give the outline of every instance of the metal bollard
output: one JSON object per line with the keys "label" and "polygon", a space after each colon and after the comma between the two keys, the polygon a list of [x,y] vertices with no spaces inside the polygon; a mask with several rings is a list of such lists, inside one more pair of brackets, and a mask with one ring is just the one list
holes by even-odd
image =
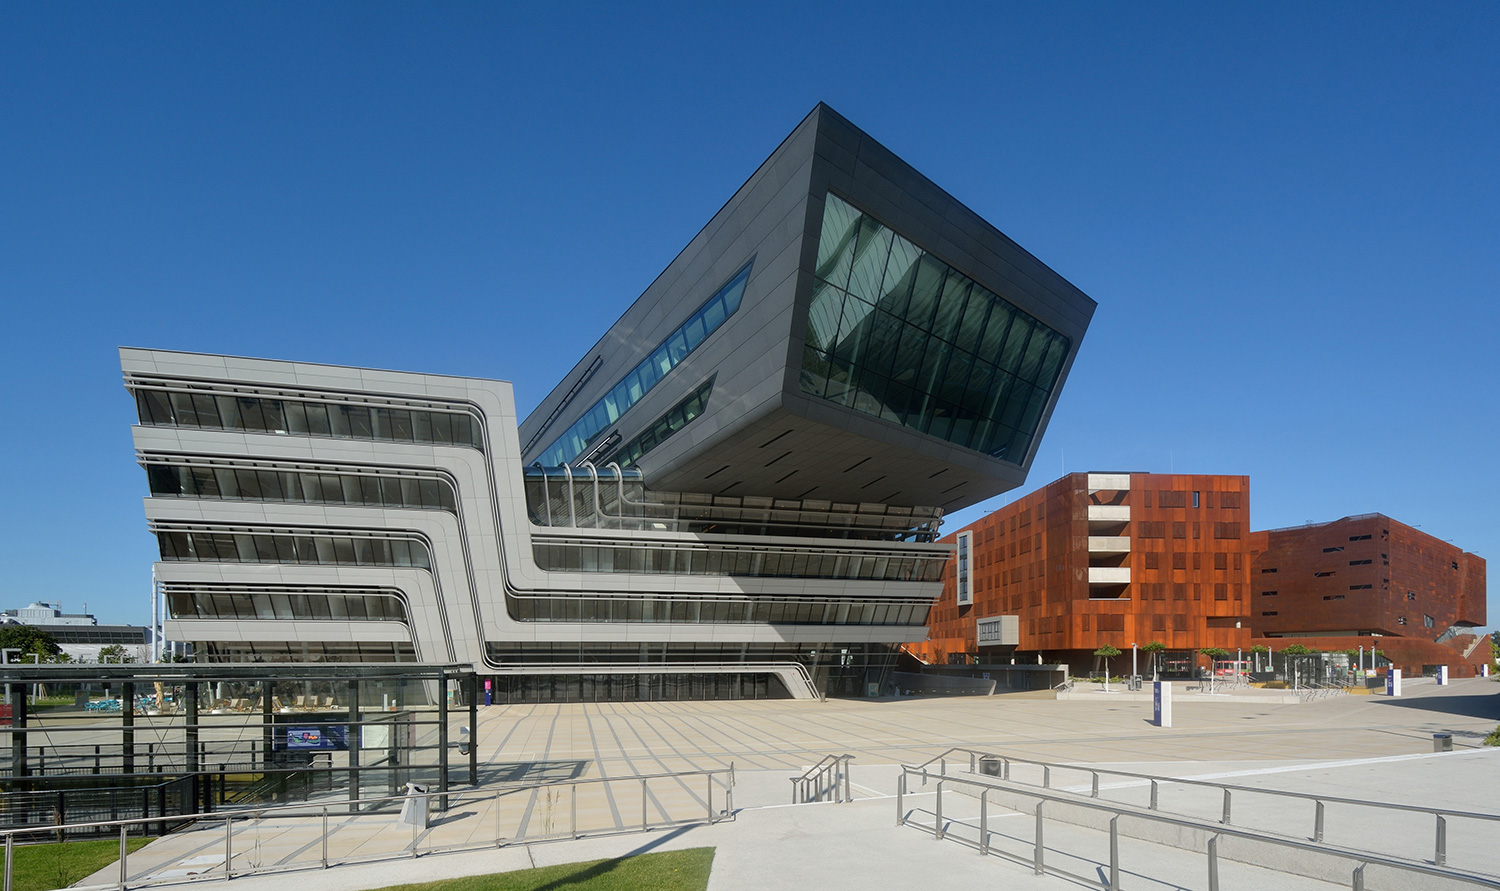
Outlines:
{"label": "metal bollard", "polygon": [[935,815],[936,819],[935,826],[935,840],[941,840],[943,836],[942,797],[943,785],[942,781],[939,781],[936,788],[936,794]]}
{"label": "metal bollard", "polygon": [[1152,779],[1150,786],[1150,802],[1149,809],[1154,810],[1158,810],[1158,793],[1159,789],[1157,780]]}
{"label": "metal bollard", "polygon": [[1222,823],[1226,825],[1231,824],[1231,791],[1226,787],[1223,791],[1223,810]]}
{"label": "metal bollard", "polygon": [[1315,823],[1314,841],[1322,843],[1324,838],[1325,818],[1325,804],[1320,800],[1316,802]]}
{"label": "metal bollard", "polygon": [[1209,891],[1220,891],[1219,884],[1217,846],[1219,837],[1216,835],[1210,838],[1207,851],[1208,863]]}
{"label": "metal bollard", "polygon": [[904,814],[903,801],[907,783],[907,775],[904,768],[898,778],[896,798],[896,805],[897,815],[896,826],[904,825]]}
{"label": "metal bollard", "polygon": [[1038,876],[1044,873],[1043,811],[1044,801],[1038,801],[1035,813],[1034,871]]}
{"label": "metal bollard", "polygon": [[[127,852],[127,826],[121,825],[120,830],[119,859],[120,863],[120,875],[119,886],[121,890],[125,889],[128,879]],[[9,836],[8,838],[6,872],[6,889],[11,888]]]}
{"label": "metal bollard", "polygon": [[1446,866],[1446,821],[1444,815],[1436,814],[1436,839],[1434,863],[1438,866]]}
{"label": "metal bollard", "polygon": [[233,875],[232,868],[232,821],[226,817],[225,822],[225,859],[226,881],[232,879]]}
{"label": "metal bollard", "polygon": [[1097,771],[1091,771],[1092,777],[1091,797],[1095,798],[1099,798],[1099,776]]}
{"label": "metal bollard", "polygon": [[328,809],[325,805],[322,810],[322,867],[326,870],[329,866],[328,843]]}
{"label": "metal bollard", "polygon": [[989,851],[988,813],[987,802],[988,789],[981,792],[980,801],[980,835],[979,850],[982,855],[987,855]]}
{"label": "metal bollard", "polygon": [[1120,887],[1119,868],[1119,845],[1118,824],[1119,816],[1115,815],[1110,822],[1110,862],[1109,885],[1110,891],[1119,891]]}

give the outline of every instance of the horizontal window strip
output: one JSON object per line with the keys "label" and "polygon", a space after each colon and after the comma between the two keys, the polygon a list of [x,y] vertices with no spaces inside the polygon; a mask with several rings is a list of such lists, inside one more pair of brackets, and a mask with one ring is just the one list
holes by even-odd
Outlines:
{"label": "horizontal window strip", "polygon": [[446,411],[353,403],[346,403],[147,388],[134,389],[140,424],[151,426],[164,426],[315,437],[462,446],[483,451],[483,423],[468,411]]}
{"label": "horizontal window strip", "polygon": [[230,532],[212,532],[197,530],[158,530],[157,535],[162,560],[168,562],[206,562],[373,566],[431,569],[427,546],[420,540],[399,538]]}
{"label": "horizontal window strip", "polygon": [[530,622],[613,623],[856,625],[918,626],[926,624],[931,602],[824,600],[693,598],[658,598],[518,597],[507,594],[507,606],[513,620]]}
{"label": "horizontal window strip", "polygon": [[272,586],[221,590],[198,588],[180,588],[170,584],[163,587],[171,617],[177,619],[384,621],[407,622],[407,611],[401,596],[379,589],[349,589],[344,592],[311,592]]}
{"label": "horizontal window strip", "polygon": [[778,550],[693,547],[629,546],[600,546],[534,543],[533,554],[540,569],[559,572],[600,572],[831,579],[855,579],[910,582],[937,582],[949,555],[944,553],[929,557],[906,555],[877,555],[829,552],[821,550]]}
{"label": "horizontal window strip", "polygon": [[286,503],[303,503],[439,510],[457,514],[456,497],[450,482],[441,477],[317,472],[235,467],[147,463],[146,468],[152,497],[187,497],[220,500],[241,500]]}

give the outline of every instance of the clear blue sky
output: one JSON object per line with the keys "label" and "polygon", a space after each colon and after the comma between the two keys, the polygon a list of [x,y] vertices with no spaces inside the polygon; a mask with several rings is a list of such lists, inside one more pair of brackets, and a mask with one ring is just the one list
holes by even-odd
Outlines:
{"label": "clear blue sky", "polygon": [[510,379],[526,413],[820,99],[825,100],[1095,298],[1100,306],[1033,468],[1029,488],[1053,480],[1063,468],[1249,473],[1256,529],[1380,510],[1493,560],[1500,557],[1500,513],[1490,481],[1496,470],[1500,249],[1500,4],[906,4],[422,4],[4,4],[0,9],[0,351],[3,466],[10,470],[0,513],[0,607],[49,598],[113,621],[145,621],[153,547],[140,508],[147,481],[132,459],[130,402],[121,385],[115,347],[133,345]]}

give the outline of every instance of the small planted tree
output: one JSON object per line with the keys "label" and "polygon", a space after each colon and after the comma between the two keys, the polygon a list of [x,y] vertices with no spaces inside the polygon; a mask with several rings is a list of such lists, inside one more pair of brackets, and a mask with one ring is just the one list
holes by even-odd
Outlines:
{"label": "small planted tree", "polygon": [[1256,644],[1250,648],[1250,652],[1254,656],[1256,671],[1261,671],[1260,664],[1262,656],[1270,652],[1269,647],[1262,644]]}
{"label": "small planted tree", "polygon": [[1106,691],[1108,690],[1109,674],[1109,659],[1116,656],[1120,655],[1121,651],[1117,648],[1109,644],[1105,644],[1094,651],[1094,656],[1103,658],[1105,667],[1104,674],[1104,683]]}
{"label": "small planted tree", "polygon": [[1290,657],[1299,657],[1311,655],[1314,651],[1306,646],[1299,644],[1292,644],[1283,648],[1282,653],[1288,657],[1287,664],[1288,672],[1291,676],[1294,689],[1300,687],[1300,682],[1303,672],[1298,668],[1297,660]]}
{"label": "small planted tree", "polygon": [[1153,680],[1159,680],[1159,666],[1160,654],[1166,650],[1166,645],[1159,641],[1153,640],[1139,648],[1141,651],[1147,654],[1151,665]]}

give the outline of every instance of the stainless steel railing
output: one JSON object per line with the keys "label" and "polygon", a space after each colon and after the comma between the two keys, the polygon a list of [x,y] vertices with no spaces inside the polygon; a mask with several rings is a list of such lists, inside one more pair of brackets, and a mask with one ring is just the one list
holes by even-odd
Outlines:
{"label": "stainless steel railing", "polygon": [[[1206,866],[1209,891],[1219,891],[1220,838],[1240,839],[1280,847],[1290,851],[1336,858],[1351,863],[1350,886],[1353,891],[1364,891],[1366,868],[1377,866],[1429,879],[1440,879],[1480,888],[1500,889],[1500,879],[1441,866],[1424,864],[1371,852],[1348,850],[1323,844],[1156,811],[1140,810],[1112,802],[1086,799],[1015,783],[1002,784],[975,777],[935,774],[923,767],[902,766],[896,792],[897,826],[911,826],[933,833],[936,840],[947,838],[975,847],[982,855],[992,854],[1033,867],[1035,874],[1051,873],[1111,891],[1120,889],[1121,859],[1119,841],[1121,820],[1134,820],[1202,832],[1207,835]],[[1045,840],[1045,807],[1048,803],[1100,812],[1109,819],[1109,847],[1108,878],[1101,881],[1097,876],[1074,873],[1047,862]],[[989,828],[989,793],[997,791],[1036,800],[1032,855],[1028,858],[992,846]],[[943,811],[943,786],[955,784],[972,788],[971,798],[976,791],[980,809],[977,840],[971,841],[948,830]],[[906,807],[910,777],[919,777],[924,785],[935,780],[937,787],[931,828],[912,818]]]}
{"label": "stainless steel railing", "polygon": [[792,785],[792,804],[830,800],[837,803],[853,801],[848,763],[855,757],[848,753],[841,755],[830,755],[826,756],[798,777],[789,778]]}
{"label": "stainless steel railing", "polygon": [[[223,864],[192,875],[154,876],[147,872],[131,880],[127,838],[132,828],[162,822],[161,818],[101,821],[0,832],[4,853],[0,891],[14,891],[14,854],[18,840],[49,838],[59,831],[119,828],[120,847],[118,882],[93,887],[137,888],[207,879],[229,879],[239,876],[411,857],[433,853],[485,849],[520,842],[531,843],[719,822],[734,816],[735,769],[733,764],[726,768],[568,780],[547,783],[511,784],[485,789],[373,797],[327,804],[304,804],[174,817],[167,821],[178,826],[223,827]],[[495,814],[493,838],[476,842],[477,832],[463,832],[464,842],[448,844],[433,843],[431,834],[412,827],[410,842],[368,854],[337,856],[330,852],[330,816],[364,818],[362,825],[390,828],[390,806],[413,801],[425,812],[432,798],[444,799],[449,813],[457,806],[491,803]],[[319,821],[320,836],[315,843],[299,835],[302,850],[318,850],[313,859],[264,865],[246,859],[244,850],[236,851],[236,829],[242,833],[270,817],[285,819],[306,818]],[[579,790],[589,786],[602,787],[612,813],[616,809],[613,787],[639,788],[641,807],[639,823],[612,816],[609,824],[583,825],[579,818]],[[505,824],[503,802],[511,796],[534,796],[515,824]],[[680,807],[668,814],[672,802],[662,800],[663,787],[677,791]],[[568,816],[566,831],[554,816],[566,793]],[[539,815],[535,810],[536,800],[544,795],[547,803]],[[543,822],[540,833],[529,831],[536,820]],[[653,821],[650,807],[654,800],[659,818]],[[362,840],[358,850],[368,850],[371,843]],[[369,811],[385,807],[378,815]],[[506,825],[515,825],[508,835]]]}
{"label": "stainless steel railing", "polygon": [[1348,805],[1378,810],[1425,814],[1434,818],[1435,837],[1432,861],[1440,867],[1447,864],[1447,828],[1450,819],[1470,819],[1500,826],[1500,814],[1466,811],[1461,809],[1397,803],[1238,785],[1202,780],[1175,778],[1107,768],[1056,763],[954,747],[918,766],[916,770],[924,770],[934,764],[939,764],[939,775],[946,776],[949,756],[955,754],[967,755],[970,773],[978,773],[979,762],[987,758],[999,762],[1001,780],[1019,783],[1012,775],[1012,764],[1023,764],[1042,768],[1042,789],[1053,789],[1053,773],[1067,771],[1089,775],[1091,781],[1090,798],[1100,798],[1100,776],[1118,777],[1150,783],[1149,811],[1160,811],[1160,788],[1164,785],[1178,785],[1217,790],[1222,793],[1222,825],[1231,825],[1233,796],[1263,795],[1309,802],[1314,806],[1312,840],[1320,844],[1324,841],[1327,825],[1326,808],[1328,804]]}

